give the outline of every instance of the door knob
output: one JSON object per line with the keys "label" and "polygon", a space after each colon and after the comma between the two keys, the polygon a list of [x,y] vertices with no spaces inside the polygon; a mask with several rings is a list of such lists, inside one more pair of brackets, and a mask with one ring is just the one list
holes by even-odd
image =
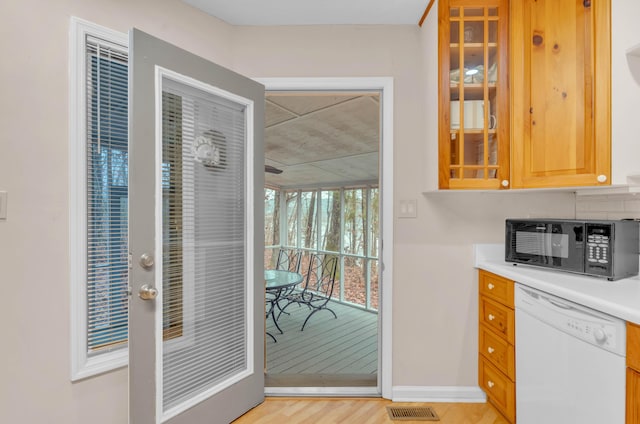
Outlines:
{"label": "door knob", "polygon": [[490,347],[488,347],[488,349],[487,349],[489,354],[491,354],[495,351],[494,348]]}
{"label": "door knob", "polygon": [[493,290],[494,286],[491,282],[490,284],[489,282],[488,287],[489,290]]}
{"label": "door knob", "polygon": [[146,270],[151,270],[154,264],[154,260],[153,256],[147,253],[145,253],[141,255],[139,262],[142,268]]}
{"label": "door knob", "polygon": [[495,384],[493,381],[489,380],[487,384],[489,388],[493,388]]}
{"label": "door knob", "polygon": [[491,321],[493,321],[495,318],[495,316],[491,314],[488,315],[488,320]]}
{"label": "door knob", "polygon": [[144,300],[153,300],[157,297],[158,293],[157,289],[147,284],[145,284],[140,288],[139,293],[139,297]]}

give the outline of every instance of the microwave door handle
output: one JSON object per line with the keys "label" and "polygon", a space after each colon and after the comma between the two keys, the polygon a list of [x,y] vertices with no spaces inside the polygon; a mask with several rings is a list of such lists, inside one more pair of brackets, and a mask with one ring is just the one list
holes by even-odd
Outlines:
{"label": "microwave door handle", "polygon": [[546,261],[550,261],[553,256],[553,250],[551,233],[544,232],[543,235],[543,241],[544,239],[543,246],[544,244],[543,251],[544,257]]}

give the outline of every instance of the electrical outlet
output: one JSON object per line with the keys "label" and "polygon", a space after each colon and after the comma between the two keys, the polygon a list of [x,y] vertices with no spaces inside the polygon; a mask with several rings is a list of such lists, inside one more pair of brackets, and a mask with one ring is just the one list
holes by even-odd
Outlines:
{"label": "electrical outlet", "polygon": [[8,196],[6,191],[0,191],[0,220],[6,220],[7,216],[7,200]]}

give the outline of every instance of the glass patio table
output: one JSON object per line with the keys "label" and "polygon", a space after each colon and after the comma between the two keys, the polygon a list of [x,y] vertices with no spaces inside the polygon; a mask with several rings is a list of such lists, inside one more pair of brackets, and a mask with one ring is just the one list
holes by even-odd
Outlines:
{"label": "glass patio table", "polygon": [[[274,270],[270,269],[264,271],[265,285],[265,291],[272,295],[266,298],[267,302],[269,302],[269,307],[266,313],[267,317],[271,316],[274,323],[280,334],[284,333],[278,324],[275,314],[275,309],[283,293],[285,293],[301,282],[303,278],[301,274],[295,272],[284,270]],[[267,332],[267,334],[275,341],[275,337]]]}

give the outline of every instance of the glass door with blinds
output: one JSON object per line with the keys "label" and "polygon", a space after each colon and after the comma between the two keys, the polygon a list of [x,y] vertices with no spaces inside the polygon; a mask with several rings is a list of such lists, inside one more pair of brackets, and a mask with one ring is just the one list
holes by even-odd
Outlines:
{"label": "glass door with blinds", "polygon": [[439,5],[441,17],[440,36],[440,151],[439,155],[440,169],[439,188],[508,188],[509,128],[507,62],[507,37],[508,5],[506,0],[442,0]]}
{"label": "glass door with blinds", "polygon": [[262,144],[264,93],[263,86],[134,29],[130,35],[132,73],[131,96],[131,140],[130,229],[133,264],[131,283],[133,290],[130,312],[130,421],[135,424],[168,423],[228,423],[264,399],[264,285],[262,265],[262,235],[255,237],[262,229],[262,189],[263,185]]}

